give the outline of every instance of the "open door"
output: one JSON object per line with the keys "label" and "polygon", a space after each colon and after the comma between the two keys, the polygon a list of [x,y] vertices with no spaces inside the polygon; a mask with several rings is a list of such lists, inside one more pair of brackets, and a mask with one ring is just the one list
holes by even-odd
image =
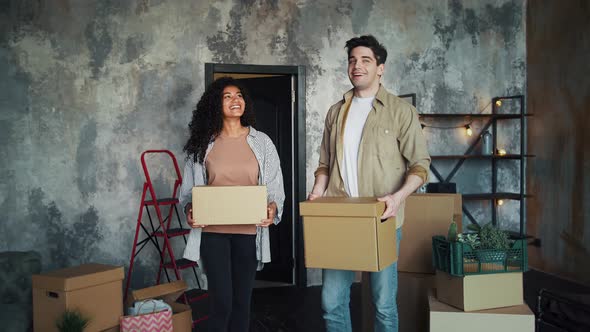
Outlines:
{"label": "open door", "polygon": [[280,158],[286,197],[284,205],[282,219],[279,225],[270,227],[271,262],[266,264],[263,270],[257,273],[257,280],[305,286],[306,282],[303,254],[302,229],[299,214],[299,202],[305,199],[305,144],[304,111],[298,94],[304,94],[299,90],[304,86],[301,81],[302,67],[235,65],[206,64],[207,85],[214,79],[223,76],[231,76],[241,81],[251,95],[256,115],[256,129],[268,135],[276,146]]}

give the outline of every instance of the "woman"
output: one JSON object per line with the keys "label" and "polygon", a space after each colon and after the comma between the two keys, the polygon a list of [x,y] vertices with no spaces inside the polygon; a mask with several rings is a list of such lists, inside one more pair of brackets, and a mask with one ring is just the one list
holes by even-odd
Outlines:
{"label": "woman", "polygon": [[[188,223],[192,228],[183,257],[193,261],[201,260],[207,276],[210,301],[209,331],[249,331],[250,302],[256,271],[262,268],[263,263],[270,262],[269,226],[280,222],[284,197],[282,174],[276,148],[267,135],[254,129],[254,114],[251,100],[239,82],[229,77],[224,77],[213,82],[205,91],[197,105],[189,125],[190,137],[184,147],[187,156],[180,196],[180,203],[186,214]],[[192,187],[199,185],[267,185],[267,218],[256,225],[205,225],[192,218]]]}

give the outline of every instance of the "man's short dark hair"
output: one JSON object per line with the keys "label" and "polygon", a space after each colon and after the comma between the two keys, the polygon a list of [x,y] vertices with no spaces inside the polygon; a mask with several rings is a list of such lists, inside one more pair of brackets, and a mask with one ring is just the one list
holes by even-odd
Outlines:
{"label": "man's short dark hair", "polygon": [[362,46],[369,48],[373,51],[375,57],[378,65],[386,63],[387,51],[383,45],[379,43],[375,37],[371,35],[364,35],[362,36],[353,38],[347,41],[345,45],[349,57],[353,49],[357,47]]}

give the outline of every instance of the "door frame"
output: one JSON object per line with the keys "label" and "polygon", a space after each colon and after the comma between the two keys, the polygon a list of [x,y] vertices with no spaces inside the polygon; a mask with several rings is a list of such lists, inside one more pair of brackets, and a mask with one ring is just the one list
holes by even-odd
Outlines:
{"label": "door frame", "polygon": [[293,232],[294,278],[295,284],[299,287],[307,287],[307,273],[304,262],[304,254],[303,231],[299,208],[299,202],[304,201],[306,197],[306,148],[305,107],[306,75],[304,66],[268,65],[234,64],[205,63],[205,82],[206,86],[213,83],[215,73],[242,74],[262,74],[291,75],[295,81],[295,89],[293,98],[294,102],[293,131],[293,150],[293,177],[292,181],[293,185],[293,210]]}

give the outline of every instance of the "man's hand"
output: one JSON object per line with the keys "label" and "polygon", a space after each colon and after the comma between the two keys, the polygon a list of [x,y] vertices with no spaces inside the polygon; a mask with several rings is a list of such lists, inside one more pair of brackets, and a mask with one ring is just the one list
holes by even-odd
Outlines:
{"label": "man's hand", "polygon": [[313,192],[310,192],[307,198],[308,200],[312,201],[322,196],[320,195],[322,194],[317,194],[312,191]]}
{"label": "man's hand", "polygon": [[324,174],[318,174],[316,177],[314,185],[307,199],[310,200],[314,200],[322,196],[326,190],[328,183],[328,176]]}
{"label": "man's hand", "polygon": [[186,211],[187,221],[188,225],[192,228],[202,228],[206,226],[207,225],[199,225],[193,218],[192,204],[190,203],[189,203],[186,208],[185,213]]}
{"label": "man's hand", "polygon": [[392,217],[396,216],[397,213],[403,200],[402,195],[397,192],[395,193],[390,195],[386,195],[382,197],[377,198],[378,202],[379,201],[385,202],[386,206],[386,208],[382,216],[381,217],[382,220]]}
{"label": "man's hand", "polygon": [[257,226],[264,227],[268,227],[274,223],[274,219],[276,215],[277,209],[276,203],[274,201],[267,204],[267,219],[263,219],[262,222]]}

